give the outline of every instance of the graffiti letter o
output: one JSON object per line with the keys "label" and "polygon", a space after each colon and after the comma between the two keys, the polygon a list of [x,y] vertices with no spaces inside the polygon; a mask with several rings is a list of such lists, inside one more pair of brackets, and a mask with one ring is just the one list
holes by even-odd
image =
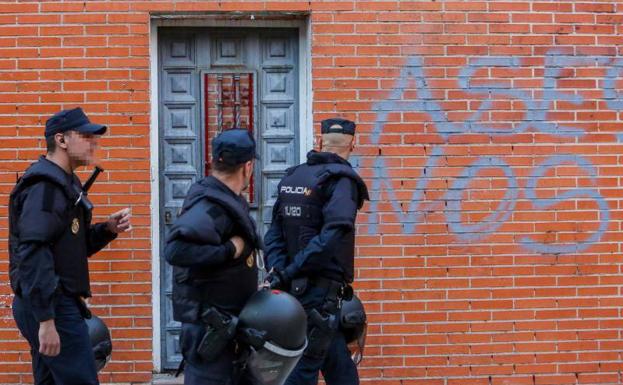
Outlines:
{"label": "graffiti letter o", "polygon": [[[515,207],[518,195],[518,183],[511,167],[502,160],[496,157],[481,157],[465,169],[461,175],[453,182],[447,194],[448,203],[446,209],[446,217],[451,231],[460,239],[466,241],[473,241],[483,237],[497,230],[511,215]],[[496,209],[481,222],[474,224],[463,224],[461,221],[461,207],[462,203],[461,198],[464,191],[473,177],[477,175],[478,171],[486,168],[501,168],[508,181],[508,185],[507,190],[501,202]]]}

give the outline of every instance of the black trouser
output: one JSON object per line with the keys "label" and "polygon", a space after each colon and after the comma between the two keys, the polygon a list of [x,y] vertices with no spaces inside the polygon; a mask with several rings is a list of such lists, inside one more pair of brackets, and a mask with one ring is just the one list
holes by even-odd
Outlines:
{"label": "black trouser", "polygon": [[205,334],[206,329],[203,325],[188,323],[183,323],[180,339],[180,345],[183,357],[185,358],[184,377],[184,385],[250,385],[252,384],[246,372],[240,372],[242,366],[235,363],[240,357],[235,350],[235,344],[233,340],[216,360],[208,362],[203,359],[197,353],[197,347]]}
{"label": "black trouser", "polygon": [[[305,292],[297,297],[307,312],[308,316],[308,347],[295,368],[286,381],[285,385],[317,385],[320,370],[323,375],[327,385],[359,385],[359,379],[356,366],[352,360],[343,334],[338,330],[338,322],[334,322],[329,331],[318,331],[313,329],[318,327],[309,317],[311,310],[316,309],[321,315],[339,317],[339,310],[337,306],[338,299],[332,294],[330,289],[326,287],[320,287],[309,284]],[[319,335],[326,338],[324,347],[318,348],[313,345],[318,342],[312,340]]]}
{"label": "black trouser", "polygon": [[60,338],[61,349],[60,354],[54,357],[39,354],[39,322],[35,319],[28,301],[16,295],[13,302],[13,315],[20,332],[30,342],[33,374],[36,385],[99,385],[92,347],[89,338],[87,326],[81,314],[77,304],[76,298],[61,294],[55,306],[55,315],[54,322]]}

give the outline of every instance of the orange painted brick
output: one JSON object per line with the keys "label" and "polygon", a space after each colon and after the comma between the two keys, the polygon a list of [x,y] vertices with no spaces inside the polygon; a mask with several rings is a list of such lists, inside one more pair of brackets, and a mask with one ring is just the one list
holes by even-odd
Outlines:
{"label": "orange painted brick", "polygon": [[79,36],[67,36],[63,38],[63,45],[68,46],[79,46],[83,47],[102,46],[107,46],[107,37]]}
{"label": "orange painted brick", "polygon": [[274,11],[297,12],[309,12],[311,9],[311,2],[305,1],[282,2],[280,1],[265,1],[264,4],[266,11]]}
{"label": "orange painted brick", "polygon": [[33,14],[29,15],[17,15],[17,24],[58,24],[61,19],[60,15],[40,15]]}

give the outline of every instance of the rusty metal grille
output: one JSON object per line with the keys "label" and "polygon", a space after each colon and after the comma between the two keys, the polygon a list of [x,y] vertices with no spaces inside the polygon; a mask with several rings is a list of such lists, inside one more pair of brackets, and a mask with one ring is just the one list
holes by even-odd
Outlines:
{"label": "rusty metal grille", "polygon": [[[205,176],[209,173],[212,161],[211,154],[211,141],[213,137],[224,130],[235,128],[247,128],[253,135],[254,127],[254,105],[253,98],[254,84],[253,73],[244,72],[240,73],[208,73],[204,74],[205,126]],[[254,180],[252,179],[248,193],[249,202],[253,204],[255,200],[254,193]]]}

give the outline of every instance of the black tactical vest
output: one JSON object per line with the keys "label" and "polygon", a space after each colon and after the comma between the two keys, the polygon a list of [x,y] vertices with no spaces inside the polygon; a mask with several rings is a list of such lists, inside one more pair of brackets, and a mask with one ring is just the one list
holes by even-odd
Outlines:
{"label": "black tactical vest", "polygon": [[[361,208],[364,199],[368,199],[367,189],[361,178],[349,165],[337,163],[321,163],[317,164],[304,164],[291,168],[278,186],[279,202],[278,213],[282,221],[282,233],[286,241],[289,263],[296,254],[307,246],[311,239],[319,234],[325,221],[323,217],[323,207],[328,198],[325,191],[328,183],[339,177],[347,177],[353,180],[357,186],[358,207]],[[355,234],[354,230],[346,234],[338,243],[332,257],[337,266],[327,266],[326,278],[344,280],[352,283],[354,271],[354,246]],[[341,272],[342,277],[334,277],[335,271]]]}
{"label": "black tactical vest", "polygon": [[[88,266],[87,243],[87,229],[91,221],[91,212],[85,209],[83,205],[75,203],[80,195],[81,187],[75,178],[72,185],[69,178],[65,181],[44,172],[42,173],[26,173],[17,183],[10,196],[9,205],[9,268],[11,287],[16,294],[20,294],[19,283],[20,278],[18,267],[19,261],[16,254],[20,238],[17,228],[17,220],[24,209],[22,193],[30,186],[40,182],[50,182],[59,187],[62,192],[57,189],[50,189],[50,196],[46,195],[43,199],[62,199],[67,206],[62,219],[62,228],[54,229],[55,237],[49,246],[54,257],[55,272],[58,276],[62,291],[70,295],[91,296]],[[86,200],[86,195],[81,198]]]}
{"label": "black tactical vest", "polygon": [[[173,266],[173,305],[174,319],[183,322],[196,322],[200,319],[201,311],[213,306],[232,314],[237,315],[251,295],[257,291],[258,268],[256,262],[257,257],[254,252],[251,256],[231,259],[218,266],[193,268]],[[181,216],[177,219],[197,224],[194,228],[206,231],[202,226],[207,221],[213,221],[212,234],[201,234],[207,238],[226,240],[235,235],[243,236],[250,250],[261,249],[261,242],[257,236],[255,223],[248,213],[248,208],[234,197],[215,186],[222,183],[210,176],[192,186],[185,201]]]}

